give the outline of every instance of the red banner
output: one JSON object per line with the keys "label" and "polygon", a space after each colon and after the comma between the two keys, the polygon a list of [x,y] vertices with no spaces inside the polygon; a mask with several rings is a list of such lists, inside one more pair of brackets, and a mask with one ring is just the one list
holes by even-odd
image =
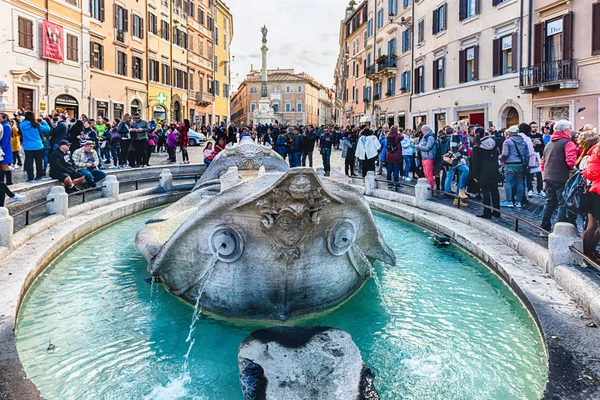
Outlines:
{"label": "red banner", "polygon": [[60,62],[64,62],[64,53],[63,55],[64,44],[63,27],[48,21],[43,21],[42,28],[43,39],[42,44],[42,57]]}

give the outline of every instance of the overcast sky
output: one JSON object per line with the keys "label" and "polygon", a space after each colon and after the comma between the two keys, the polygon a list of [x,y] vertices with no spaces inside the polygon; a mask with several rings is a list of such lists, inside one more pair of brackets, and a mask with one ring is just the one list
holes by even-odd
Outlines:
{"label": "overcast sky", "polygon": [[348,0],[224,0],[232,12],[234,23],[234,32],[231,53],[236,58],[231,67],[232,90],[236,90],[253,64],[255,69],[261,69],[261,27],[266,24],[268,31],[268,68],[295,68],[296,72],[305,71],[327,87],[333,85],[333,73],[339,49],[338,38],[340,21],[344,16]]}

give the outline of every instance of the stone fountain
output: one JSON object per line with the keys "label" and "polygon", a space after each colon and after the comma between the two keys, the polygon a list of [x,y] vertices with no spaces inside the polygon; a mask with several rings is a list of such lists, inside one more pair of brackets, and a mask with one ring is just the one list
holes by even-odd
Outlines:
{"label": "stone fountain", "polygon": [[330,309],[342,303],[358,291],[371,274],[371,263],[378,259],[394,266],[396,257],[384,241],[362,194],[352,186],[332,179],[320,177],[310,168],[289,168],[282,158],[269,147],[256,144],[249,138],[245,138],[237,145],[230,145],[215,158],[191,193],[146,222],[146,226],[137,234],[136,245],[149,263],[148,270],[173,294],[205,311],[228,318],[283,321]]}

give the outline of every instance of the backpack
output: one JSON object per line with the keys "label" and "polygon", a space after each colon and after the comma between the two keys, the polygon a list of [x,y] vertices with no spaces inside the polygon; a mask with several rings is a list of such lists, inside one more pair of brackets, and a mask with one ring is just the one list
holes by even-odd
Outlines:
{"label": "backpack", "polygon": [[397,151],[398,149],[398,144],[396,140],[389,141],[391,140],[386,140],[386,152],[389,153],[393,153]]}
{"label": "backpack", "polygon": [[582,175],[581,171],[576,171],[567,181],[565,184],[562,195],[567,209],[575,213],[580,213],[582,202],[589,189],[589,184],[586,178]]}

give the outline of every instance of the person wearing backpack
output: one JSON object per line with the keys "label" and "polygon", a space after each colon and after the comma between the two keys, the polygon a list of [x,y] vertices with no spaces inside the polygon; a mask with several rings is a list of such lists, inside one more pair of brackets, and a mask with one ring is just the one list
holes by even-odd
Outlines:
{"label": "person wearing backpack", "polygon": [[[388,186],[389,190],[393,188],[397,191],[400,187],[399,182],[399,178],[403,163],[402,148],[401,142],[405,138],[399,131],[398,125],[393,125],[390,131],[386,138],[386,159],[385,157],[386,165]],[[392,172],[393,174],[393,185],[392,182]]]}
{"label": "person wearing backpack", "polygon": [[[519,134],[519,127],[515,125],[508,128],[506,132],[511,136],[504,142],[501,157],[505,165],[505,180],[506,178],[505,189],[506,199],[500,203],[500,207],[513,207],[522,208],[521,201],[523,197],[525,188],[524,183],[524,178],[528,172],[529,158],[529,151],[528,146],[524,139]],[[513,203],[513,192],[516,188],[516,193],[514,196],[515,201]]]}

